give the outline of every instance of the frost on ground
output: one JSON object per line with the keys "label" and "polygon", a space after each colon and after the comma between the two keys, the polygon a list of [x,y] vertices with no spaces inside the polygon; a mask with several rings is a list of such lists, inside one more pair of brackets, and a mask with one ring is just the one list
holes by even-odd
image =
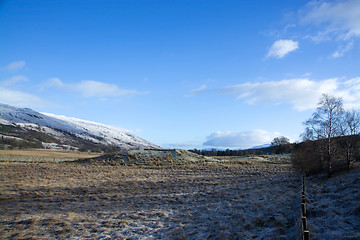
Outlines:
{"label": "frost on ground", "polygon": [[339,173],[329,179],[324,175],[309,177],[306,182],[308,199],[307,201],[308,219],[308,224],[311,236],[311,239],[360,239],[360,168],[356,168],[349,171]]}
{"label": "frost on ground", "polygon": [[297,239],[299,235],[299,223],[301,198],[300,189],[300,176],[291,170],[290,165],[273,161],[236,161],[226,163],[189,165],[185,168],[168,166],[152,167],[105,165],[86,163],[0,163],[0,239],[24,239],[28,238],[39,239],[50,238],[113,239]]}
{"label": "frost on ground", "polygon": [[162,166],[166,165],[168,166],[187,167],[191,164],[220,163],[220,160],[210,157],[199,155],[185,150],[171,149],[161,149],[163,150],[155,149],[150,149],[146,150],[131,150],[121,151],[116,153],[108,154],[93,158],[81,159],[77,162],[84,163],[104,164],[117,165],[134,165],[157,166]]}

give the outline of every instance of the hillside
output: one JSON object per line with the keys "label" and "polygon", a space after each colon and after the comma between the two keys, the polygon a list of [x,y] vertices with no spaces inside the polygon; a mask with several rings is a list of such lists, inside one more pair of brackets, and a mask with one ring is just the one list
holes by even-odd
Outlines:
{"label": "hillside", "polygon": [[99,123],[63,116],[59,116],[48,113],[40,113],[28,108],[18,108],[3,104],[0,104],[0,132],[1,140],[0,144],[4,147],[18,147],[23,148],[27,147],[34,148],[56,148],[71,149],[90,150],[97,151],[101,150],[120,149],[155,148],[159,147],[133,134],[129,131],[106,125]]}

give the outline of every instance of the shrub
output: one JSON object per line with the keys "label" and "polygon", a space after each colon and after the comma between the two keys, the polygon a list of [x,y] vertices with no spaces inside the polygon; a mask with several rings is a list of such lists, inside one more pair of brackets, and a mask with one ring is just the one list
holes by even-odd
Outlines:
{"label": "shrub", "polygon": [[298,144],[295,144],[291,155],[291,159],[293,167],[297,170],[302,171],[309,173],[314,173],[319,172],[323,170],[325,166],[324,165],[323,158],[317,142],[310,141],[306,141]]}

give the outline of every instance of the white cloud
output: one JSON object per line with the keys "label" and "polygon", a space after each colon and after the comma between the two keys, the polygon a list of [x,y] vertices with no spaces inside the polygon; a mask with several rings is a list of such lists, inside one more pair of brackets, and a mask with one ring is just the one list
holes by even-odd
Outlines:
{"label": "white cloud", "polygon": [[203,84],[205,85],[203,85],[199,88],[193,90],[188,94],[184,97],[191,97],[197,95],[202,92],[207,88],[207,85]]}
{"label": "white cloud", "polygon": [[98,97],[102,98],[107,97],[115,97],[127,95],[132,94],[144,94],[144,92],[140,92],[136,90],[131,90],[123,89],[119,88],[116,84],[110,84],[102,82],[96,81],[92,81],[88,80],[70,84],[65,83],[57,78],[53,78],[48,80],[44,87],[54,87],[62,89],[76,92],[80,93],[84,97]]}
{"label": "white cloud", "polygon": [[319,81],[315,81],[304,78],[298,79],[293,79],[260,83],[246,83],[230,86],[222,89],[221,93],[236,95],[239,99],[243,99],[246,103],[251,104],[269,103],[278,104],[287,103],[293,106],[297,110],[301,111],[316,108],[318,102],[322,94],[325,93],[331,94],[335,96],[343,98],[345,106],[360,106],[360,77],[344,81],[340,81],[337,78],[327,79]]}
{"label": "white cloud", "polygon": [[10,78],[0,82],[0,85],[5,86],[9,86],[19,82],[28,81],[28,78],[26,76],[18,75],[19,76],[14,76]]}
{"label": "white cloud", "polygon": [[67,86],[58,78],[52,78],[50,79],[49,79],[45,85],[45,87],[53,87],[62,88]]}
{"label": "white cloud", "polygon": [[10,71],[20,70],[20,69],[24,68],[26,63],[24,62],[26,61],[16,61],[12,62],[5,67],[5,69],[9,70]]}
{"label": "white cloud", "polygon": [[341,57],[346,53],[350,51],[353,47],[353,42],[349,42],[349,43],[342,47],[338,47],[340,48],[332,54],[331,57],[333,58],[337,58]]}
{"label": "white cloud", "polygon": [[88,97],[113,97],[126,95],[131,94],[138,94],[139,92],[135,90],[128,90],[120,89],[117,85],[113,84],[111,84],[95,81],[82,81],[73,86],[74,89],[82,93],[83,96]]}
{"label": "white cloud", "polygon": [[343,83],[341,88],[336,94],[337,97],[342,97],[344,101],[344,107],[347,109],[354,109],[360,110],[360,77],[358,77],[346,81]]}
{"label": "white cloud", "polygon": [[319,31],[317,31],[315,35],[310,37],[315,41],[321,41],[333,39],[346,41],[353,37],[360,37],[360,4],[359,0],[348,0],[344,1],[333,1],[329,2],[323,1],[312,1],[307,4],[306,8],[299,11],[300,17],[300,22],[303,24],[319,27]]}
{"label": "white cloud", "polygon": [[252,130],[241,132],[220,131],[213,133],[207,137],[207,141],[203,145],[212,147],[227,148],[239,148],[244,149],[265,144],[269,144],[276,137],[281,136],[280,132],[270,132],[263,130],[258,129],[256,130]]}
{"label": "white cloud", "polygon": [[277,58],[282,58],[289,53],[299,48],[299,43],[295,41],[291,40],[284,40],[280,39],[282,40],[278,40],[275,42],[273,44],[266,56],[266,58],[272,57]]}
{"label": "white cloud", "polygon": [[0,87],[0,102],[14,106],[21,107],[43,107],[49,104],[48,102],[34,95],[20,91],[10,90],[3,87]]}

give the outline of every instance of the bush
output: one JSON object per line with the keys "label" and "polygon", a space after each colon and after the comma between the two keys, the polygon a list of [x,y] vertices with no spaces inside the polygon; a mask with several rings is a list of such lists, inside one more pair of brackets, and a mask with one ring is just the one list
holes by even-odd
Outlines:
{"label": "bush", "polygon": [[302,171],[309,173],[316,173],[321,171],[325,168],[323,160],[322,161],[323,157],[321,155],[321,151],[319,151],[319,147],[317,142],[309,141],[305,142],[304,142],[297,144],[295,144],[291,155],[291,159],[293,167],[297,170]]}

